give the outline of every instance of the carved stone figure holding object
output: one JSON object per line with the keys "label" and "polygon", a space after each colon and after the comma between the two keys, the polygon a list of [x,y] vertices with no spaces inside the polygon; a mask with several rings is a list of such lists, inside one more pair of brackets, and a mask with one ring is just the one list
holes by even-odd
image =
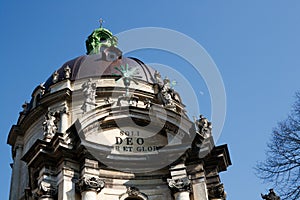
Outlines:
{"label": "carved stone figure holding object", "polygon": [[49,112],[48,113],[45,117],[45,121],[43,123],[44,136],[47,141],[48,138],[48,140],[50,139],[51,140],[57,131],[58,129],[56,123],[56,118],[53,113]]}
{"label": "carved stone figure holding object", "polygon": [[91,78],[87,82],[83,83],[82,88],[84,98],[85,98],[83,106],[80,108],[85,112],[87,112],[95,108],[96,104],[96,83],[93,83]]}
{"label": "carved stone figure holding object", "polygon": [[207,120],[207,118],[206,118],[202,115],[198,116],[200,117],[199,120],[196,121],[196,124],[198,128],[199,133],[205,137],[209,137],[211,134],[212,127],[212,123]]}

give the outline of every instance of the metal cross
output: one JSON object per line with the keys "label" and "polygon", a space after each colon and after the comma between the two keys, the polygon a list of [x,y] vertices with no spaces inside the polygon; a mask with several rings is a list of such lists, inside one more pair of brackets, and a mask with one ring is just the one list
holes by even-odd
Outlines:
{"label": "metal cross", "polygon": [[102,28],[102,26],[104,22],[104,21],[101,17],[99,21],[100,23],[100,28]]}

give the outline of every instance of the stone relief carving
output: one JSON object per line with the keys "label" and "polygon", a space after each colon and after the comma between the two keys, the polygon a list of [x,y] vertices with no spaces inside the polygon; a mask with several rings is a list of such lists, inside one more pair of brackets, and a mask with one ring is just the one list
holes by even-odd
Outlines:
{"label": "stone relief carving", "polygon": [[208,189],[208,194],[209,198],[215,198],[219,199],[226,200],[226,193],[224,189],[224,187],[222,183],[220,183]]}
{"label": "stone relief carving", "polygon": [[141,193],[138,188],[134,187],[127,187],[127,189],[126,193],[130,196],[139,196]]}
{"label": "stone relief carving", "polygon": [[105,104],[110,104],[114,103],[114,102],[113,98],[112,100],[109,96],[104,99]]}
{"label": "stone relief carving", "polygon": [[86,178],[88,177],[82,177],[77,183],[77,187],[80,192],[87,191],[94,191],[99,192],[104,188],[105,184],[105,182],[97,177],[92,177]]}
{"label": "stone relief carving", "polygon": [[189,181],[188,177],[182,177],[184,178],[172,179],[167,179],[169,187],[175,192],[190,191],[190,179]]}
{"label": "stone relief carving", "polygon": [[144,105],[146,109],[147,109],[151,108],[152,104],[153,104],[151,100],[147,98],[147,99],[144,100]]}
{"label": "stone relief carving", "polygon": [[271,200],[280,200],[280,197],[276,195],[276,194],[273,189],[270,189],[269,192],[269,194],[265,195],[261,194],[262,199]]}
{"label": "stone relief carving", "polygon": [[44,137],[45,140],[51,140],[57,131],[58,129],[57,124],[57,120],[54,113],[50,112],[48,112],[45,117],[45,119],[43,123]]}
{"label": "stone relief carving", "polygon": [[92,82],[92,79],[88,79],[88,81],[82,84],[82,87],[83,95],[85,99],[83,104],[81,108],[84,112],[87,112],[95,108],[96,104],[96,83]]}
{"label": "stone relief carving", "polygon": [[135,96],[131,96],[129,97],[125,95],[119,97],[117,102],[117,106],[137,106],[139,99],[139,98]]}

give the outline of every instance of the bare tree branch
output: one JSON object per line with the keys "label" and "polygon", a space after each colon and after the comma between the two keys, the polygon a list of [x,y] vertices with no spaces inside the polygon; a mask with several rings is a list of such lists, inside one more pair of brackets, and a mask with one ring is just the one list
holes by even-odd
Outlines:
{"label": "bare tree branch", "polygon": [[267,145],[266,160],[257,164],[256,168],[257,176],[266,182],[273,183],[275,187],[281,196],[283,200],[296,200],[300,199],[300,92],[296,92],[296,100],[289,115],[286,120],[279,122],[272,132],[272,137],[270,141]]}

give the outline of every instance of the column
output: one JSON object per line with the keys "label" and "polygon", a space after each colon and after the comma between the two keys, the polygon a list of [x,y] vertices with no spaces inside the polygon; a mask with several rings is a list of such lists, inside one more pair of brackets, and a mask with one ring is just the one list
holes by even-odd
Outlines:
{"label": "column", "polygon": [[80,167],[77,167],[77,165],[73,163],[65,161],[58,169],[61,172],[57,175],[58,195],[58,200],[74,200],[76,199],[75,195],[76,196],[75,184],[73,180],[78,177],[79,177],[79,174],[75,171]]}
{"label": "column", "polygon": [[196,179],[192,181],[193,194],[194,200],[208,200],[208,195],[207,191],[206,182],[204,177],[198,179]]}
{"label": "column", "polygon": [[190,192],[190,182],[188,178],[186,177],[184,178],[172,179],[168,179],[168,182],[169,186],[171,189],[175,198],[175,200],[190,200],[190,196],[189,198]]}
{"label": "column", "polygon": [[59,132],[61,133],[65,133],[69,126],[68,125],[68,112],[67,107],[64,107],[64,109],[60,111],[60,121]]}
{"label": "column", "polygon": [[187,176],[185,164],[179,164],[178,165],[171,167],[170,170],[171,176],[172,178],[167,180],[168,182],[168,184],[174,196],[175,200],[190,200],[190,181]]}
{"label": "column", "polygon": [[14,151],[15,156],[14,157],[13,167],[12,172],[10,196],[9,200],[15,200],[19,199],[21,193],[19,180],[21,169],[21,160],[20,160],[22,155],[23,147],[21,144],[16,144]]}
{"label": "column", "polygon": [[78,188],[81,193],[82,199],[83,200],[96,200],[97,198],[97,194],[104,188],[104,184],[105,184],[103,180],[101,180],[97,177],[92,177],[86,178],[88,177],[84,177],[80,179],[78,183]]}

